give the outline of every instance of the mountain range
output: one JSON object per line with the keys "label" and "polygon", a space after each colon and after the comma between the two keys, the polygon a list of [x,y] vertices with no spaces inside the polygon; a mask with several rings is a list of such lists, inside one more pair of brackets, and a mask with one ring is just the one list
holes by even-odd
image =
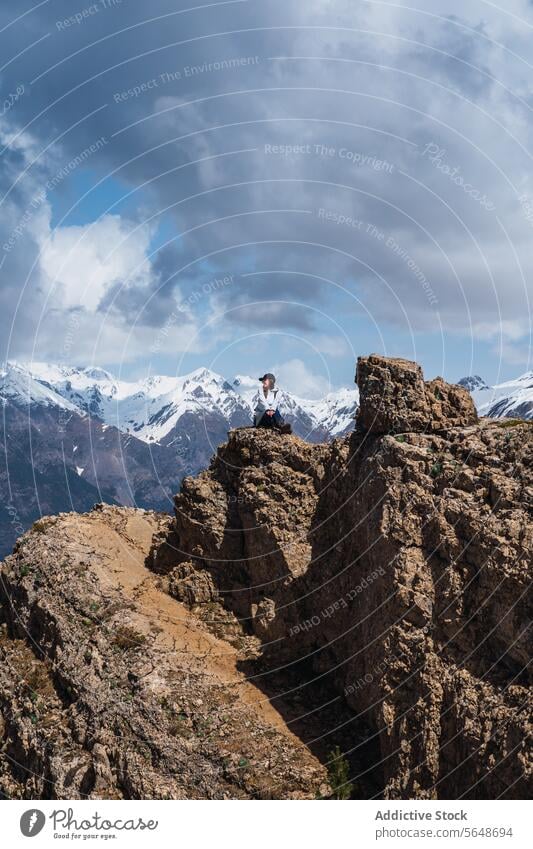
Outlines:
{"label": "mountain range", "polygon": [[[18,535],[43,514],[89,509],[96,501],[168,511],[172,508],[172,498],[183,478],[207,467],[218,445],[226,440],[228,430],[252,424],[253,400],[259,381],[239,374],[230,381],[204,367],[180,377],[153,375],[137,382],[118,379],[102,368],[69,366],[37,362],[25,363],[8,362],[0,374],[0,395],[3,417],[0,445],[3,450],[0,465],[0,557],[9,551]],[[336,390],[319,400],[305,400],[280,389],[280,407],[296,433],[311,443],[326,442],[351,430],[358,400],[357,388]]]}
{"label": "mountain range", "polygon": [[512,380],[490,386],[478,375],[462,378],[458,383],[470,391],[476,405],[478,412],[481,416],[529,419],[533,419],[533,371],[529,371]]}
{"label": "mountain range", "polygon": [[531,421],[479,417],[469,391],[438,378],[426,381],[420,366],[412,361],[373,355],[358,358],[359,408],[352,429],[345,437],[314,445],[297,437],[248,427],[233,429],[206,469],[185,479],[174,501],[174,515],[100,503],[88,512],[42,517],[19,540],[12,555],[0,563],[0,800],[234,799],[371,799],[389,803],[461,800],[467,807],[475,800],[527,799],[532,793],[531,745],[530,594],[533,561]]}
{"label": "mountain range", "polygon": [[[124,380],[99,367],[78,367],[38,362],[26,363],[8,362],[0,374],[0,397],[3,419],[0,441],[2,456],[0,463],[0,557],[10,551],[16,538],[41,515],[90,509],[97,501],[169,512],[172,508],[172,498],[184,478],[208,467],[217,446],[226,440],[228,430],[252,424],[253,398],[259,385],[257,380],[241,374],[229,380],[204,367],[182,376],[153,375],[138,381]],[[295,433],[311,443],[326,443],[351,431],[359,397],[358,389],[339,388],[320,399],[303,399],[280,389],[280,405]],[[514,380],[491,387],[476,374],[458,382],[470,390],[481,415],[533,418],[533,371]]]}

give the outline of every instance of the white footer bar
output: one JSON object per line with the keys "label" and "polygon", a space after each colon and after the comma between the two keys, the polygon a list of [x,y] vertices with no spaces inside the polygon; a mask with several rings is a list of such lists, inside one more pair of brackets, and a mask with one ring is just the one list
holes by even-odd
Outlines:
{"label": "white footer bar", "polygon": [[168,847],[234,849],[286,849],[293,847],[352,847],[362,849],[372,845],[379,847],[472,847],[493,846],[520,848],[533,845],[527,801],[434,801],[428,802],[330,801],[47,801],[26,802],[14,800],[4,802],[0,809],[2,817],[1,845],[7,847],[29,846],[36,847],[84,845],[138,847]]}

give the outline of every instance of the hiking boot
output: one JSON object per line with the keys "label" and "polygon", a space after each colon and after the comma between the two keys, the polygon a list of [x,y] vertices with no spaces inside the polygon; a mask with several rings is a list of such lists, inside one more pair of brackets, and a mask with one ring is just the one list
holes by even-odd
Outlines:
{"label": "hiking boot", "polygon": [[288,423],[283,423],[279,428],[280,433],[285,434],[292,434],[292,428],[290,424]]}

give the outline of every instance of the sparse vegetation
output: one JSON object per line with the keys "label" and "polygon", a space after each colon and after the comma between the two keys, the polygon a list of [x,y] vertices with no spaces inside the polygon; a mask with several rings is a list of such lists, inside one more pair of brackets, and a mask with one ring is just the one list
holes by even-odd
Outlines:
{"label": "sparse vegetation", "polygon": [[34,522],[31,529],[34,532],[41,534],[45,533],[50,526],[54,524],[54,520],[51,518],[43,518]]}
{"label": "sparse vegetation", "polygon": [[332,789],[332,798],[339,800],[347,800],[351,798],[353,786],[349,781],[349,764],[347,760],[343,755],[338,745],[329,753],[328,774],[329,782]]}
{"label": "sparse vegetation", "polygon": [[39,697],[45,697],[53,695],[55,691],[51,681],[49,672],[46,666],[43,662],[37,662],[26,668],[23,672],[24,677],[23,682],[30,698],[35,701]]}
{"label": "sparse vegetation", "polygon": [[181,710],[177,710],[175,705],[171,704],[166,696],[163,696],[160,701],[162,707],[169,718],[168,730],[171,735],[177,737],[191,737],[193,732],[190,727],[186,713]]}
{"label": "sparse vegetation", "polygon": [[120,650],[126,650],[134,648],[140,648],[146,641],[146,636],[129,626],[119,626],[116,630],[112,640],[113,644]]}
{"label": "sparse vegetation", "polygon": [[499,421],[497,426],[501,428],[509,428],[518,426],[522,425],[527,426],[533,426],[533,420],[527,420],[510,418],[504,421],[500,422]]}

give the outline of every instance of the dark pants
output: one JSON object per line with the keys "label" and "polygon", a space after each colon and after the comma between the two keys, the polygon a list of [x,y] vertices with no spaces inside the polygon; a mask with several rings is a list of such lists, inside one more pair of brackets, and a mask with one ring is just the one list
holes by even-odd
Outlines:
{"label": "dark pants", "polygon": [[265,412],[262,417],[257,424],[256,427],[270,428],[279,427],[283,424],[283,419],[281,415],[277,409],[271,417]]}

